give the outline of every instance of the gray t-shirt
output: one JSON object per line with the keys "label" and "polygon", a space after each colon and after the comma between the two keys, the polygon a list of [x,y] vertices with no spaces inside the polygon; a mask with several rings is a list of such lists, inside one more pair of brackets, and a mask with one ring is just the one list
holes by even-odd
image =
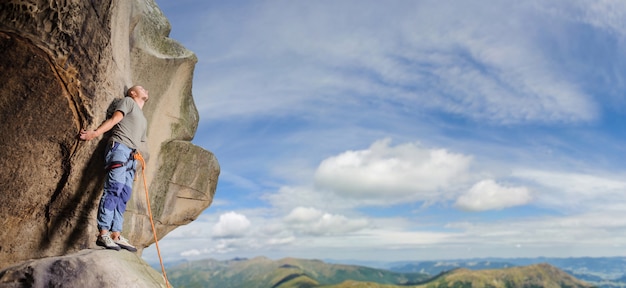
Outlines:
{"label": "gray t-shirt", "polygon": [[133,149],[141,149],[145,147],[147,127],[147,121],[140,107],[132,98],[127,96],[118,103],[115,111],[121,111],[124,115],[123,119],[113,127],[112,131],[111,140],[122,143]]}

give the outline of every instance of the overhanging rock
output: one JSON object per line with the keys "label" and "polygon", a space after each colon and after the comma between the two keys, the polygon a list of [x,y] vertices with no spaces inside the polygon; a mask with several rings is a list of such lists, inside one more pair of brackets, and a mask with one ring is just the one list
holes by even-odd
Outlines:
{"label": "overhanging rock", "polygon": [[[102,193],[104,137],[88,142],[77,140],[80,129],[94,129],[105,120],[107,109],[133,85],[141,85],[150,91],[150,100],[143,108],[149,123],[147,177],[152,207],[157,213],[156,226],[159,238],[178,226],[194,220],[212,201],[219,173],[219,164],[212,153],[190,143],[196,131],[199,118],[191,93],[193,70],[197,60],[196,55],[169,37],[170,25],[152,0],[67,1],[53,0],[13,0],[0,2],[0,76],[0,116],[0,191],[0,269],[30,259],[64,255],[95,246],[97,231],[95,220],[97,204]],[[145,196],[141,181],[137,181],[125,216],[124,235],[142,250],[154,242],[146,211]]]}

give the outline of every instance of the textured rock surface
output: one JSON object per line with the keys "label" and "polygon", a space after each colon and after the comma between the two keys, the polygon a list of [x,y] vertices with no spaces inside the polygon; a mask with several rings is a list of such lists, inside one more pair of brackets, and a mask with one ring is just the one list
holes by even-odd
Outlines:
{"label": "textured rock surface", "polygon": [[74,287],[78,288],[91,287],[166,287],[165,282],[162,275],[147,264],[135,254],[126,251],[98,250],[83,250],[77,253],[64,256],[46,258],[38,260],[27,261],[8,268],[0,272],[0,287],[10,288],[53,287]]}
{"label": "textured rock surface", "polygon": [[[191,93],[191,80],[197,56],[168,37],[170,25],[152,0],[67,1],[55,0],[10,0],[0,2],[0,87],[0,197],[0,269],[28,259],[63,255],[95,246],[96,235],[95,216],[104,178],[103,152],[106,136],[89,142],[81,142],[76,137],[81,129],[94,129],[106,119],[106,111],[116,99],[122,98],[127,88],[138,83],[150,91],[150,100],[143,108],[149,123],[146,155],[150,155],[146,170],[151,202],[159,238],[178,226],[194,220],[212,201],[219,173],[219,165],[213,154],[190,143],[198,124],[198,115]],[[140,249],[149,246],[153,241],[142,181],[138,179],[125,216],[124,233]]]}

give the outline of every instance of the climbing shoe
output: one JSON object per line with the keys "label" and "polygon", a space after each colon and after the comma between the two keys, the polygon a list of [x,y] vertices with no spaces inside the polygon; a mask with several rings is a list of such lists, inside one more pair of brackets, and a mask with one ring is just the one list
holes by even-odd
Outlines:
{"label": "climbing shoe", "polygon": [[136,252],[137,251],[136,247],[130,244],[127,239],[120,235],[118,240],[113,240],[114,244],[116,244],[120,247],[127,250],[132,252]]}
{"label": "climbing shoe", "polygon": [[97,239],[96,244],[103,247],[107,249],[110,249],[118,251],[120,250],[120,246],[119,246],[114,242],[110,236],[110,234],[107,234],[103,235],[99,235]]}

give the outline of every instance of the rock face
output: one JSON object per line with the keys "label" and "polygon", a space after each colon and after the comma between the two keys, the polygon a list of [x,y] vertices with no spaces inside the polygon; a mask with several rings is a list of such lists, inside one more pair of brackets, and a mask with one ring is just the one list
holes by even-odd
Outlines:
{"label": "rock face", "polygon": [[[95,246],[97,231],[95,217],[104,179],[103,156],[106,136],[85,143],[76,137],[81,129],[94,129],[106,119],[107,109],[133,85],[141,85],[150,91],[150,100],[143,108],[149,123],[146,173],[150,200],[159,239],[178,226],[189,223],[211,204],[219,175],[219,165],[213,154],[190,143],[195,133],[199,119],[191,93],[192,76],[197,57],[169,37],[170,25],[152,0],[63,1],[59,0],[9,0],[0,2],[0,95],[0,220],[0,270],[28,259],[64,255]],[[135,184],[132,198],[127,207],[123,234],[141,250],[154,242],[147,212],[145,191],[140,177]]]}
{"label": "rock face", "polygon": [[[163,276],[147,264],[138,256],[129,252],[118,252],[110,250],[84,250],[67,256],[50,257],[38,260],[30,260],[8,268],[0,273],[0,287],[15,288],[74,287],[78,288],[93,287],[166,287]],[[102,265],[102,263],[115,263],[115,265]]]}

